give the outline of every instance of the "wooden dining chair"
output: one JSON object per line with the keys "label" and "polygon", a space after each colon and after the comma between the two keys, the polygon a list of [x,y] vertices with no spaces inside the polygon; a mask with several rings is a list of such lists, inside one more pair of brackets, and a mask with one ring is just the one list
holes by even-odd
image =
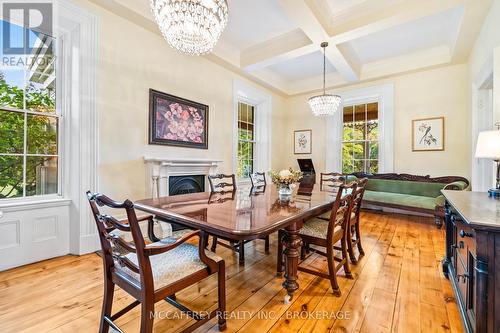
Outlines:
{"label": "wooden dining chair", "polygon": [[345,180],[346,180],[345,176],[343,174],[334,172],[329,172],[331,173],[320,173],[320,190],[322,190],[326,188],[331,188],[338,187],[343,184],[345,184]]}
{"label": "wooden dining chair", "polygon": [[[349,226],[348,249],[349,255],[352,263],[356,265],[360,257],[364,256],[364,251],[361,243],[360,220],[360,216],[361,206],[366,187],[368,181],[367,177],[357,181],[357,187],[353,195],[353,205],[349,220]],[[359,256],[357,259],[354,253],[354,246],[357,246],[359,254]]]}
{"label": "wooden dining chair", "polygon": [[209,175],[208,178],[211,190],[211,192],[227,192],[236,191],[237,187],[236,186],[236,179],[234,174],[229,175],[221,174],[217,174],[215,175]]}
{"label": "wooden dining chair", "polygon": [[[336,197],[329,221],[316,218],[311,219],[305,222],[302,228],[299,232],[303,242],[303,247],[313,245],[317,247],[321,247],[326,248],[326,252],[311,248],[311,253],[316,253],[326,257],[328,265],[328,273],[299,265],[298,270],[330,280],[334,296],[340,296],[341,294],[336,275],[343,266],[346,278],[353,278],[349,268],[347,245],[347,241],[349,225],[349,218],[353,203],[353,197],[352,193],[356,190],[357,183],[352,183],[348,185],[341,185]],[[283,245],[279,241],[278,250],[278,273],[282,272],[283,257],[282,253]],[[280,240],[284,237],[284,233],[280,231],[281,235]],[[339,252],[340,256],[335,256],[335,251]],[[302,258],[302,263],[305,258]]]}
{"label": "wooden dining chair", "polygon": [[[137,306],[141,304],[141,314],[140,333],[150,333],[153,329],[155,303],[164,300],[196,320],[194,324],[187,328],[183,332],[191,331],[213,318],[218,317],[219,331],[227,328],[224,314],[226,306],[225,281],[225,264],[223,259],[210,252],[205,252],[206,236],[202,231],[193,231],[177,239],[170,238],[157,242],[146,242],[141,231],[140,222],[147,221],[149,239],[156,239],[153,230],[153,216],[138,218],[135,213],[133,201],[127,200],[123,202],[114,201],[105,195],[87,192],[88,199],[97,227],[100,240],[104,274],[104,294],[99,333],[108,332],[110,327],[122,333],[114,321]],[[205,316],[191,310],[176,301],[175,293],[212,275],[218,274],[218,307]],[[115,284],[135,298],[134,302],[112,315],[112,309]],[[120,220],[100,212],[99,206],[104,206],[108,209],[125,211],[127,220]],[[186,242],[194,237],[199,237],[198,246]],[[130,236],[131,241],[127,241],[120,233]]]}
{"label": "wooden dining chair", "polygon": [[254,172],[256,173],[252,173],[250,176],[251,183],[253,188],[256,187],[258,187],[267,186],[267,182],[266,177],[264,172]]}

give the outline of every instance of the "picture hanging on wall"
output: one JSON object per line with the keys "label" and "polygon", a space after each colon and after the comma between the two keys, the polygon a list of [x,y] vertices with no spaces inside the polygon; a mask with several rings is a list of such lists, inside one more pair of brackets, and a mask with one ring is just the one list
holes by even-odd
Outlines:
{"label": "picture hanging on wall", "polygon": [[208,117],[209,107],[206,105],[150,89],[149,96],[150,101],[149,112],[149,144],[153,144],[175,146],[204,149],[208,149]]}
{"label": "picture hanging on wall", "polygon": [[312,152],[312,130],[297,130],[295,131],[294,132],[294,153],[297,154],[311,154]]}
{"label": "picture hanging on wall", "polygon": [[434,117],[436,118],[417,119],[412,121],[412,151],[444,151],[444,117]]}

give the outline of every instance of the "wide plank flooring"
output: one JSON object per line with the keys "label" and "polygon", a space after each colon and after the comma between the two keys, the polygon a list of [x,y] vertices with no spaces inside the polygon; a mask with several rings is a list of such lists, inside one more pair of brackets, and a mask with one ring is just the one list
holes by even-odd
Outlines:
{"label": "wide plank flooring", "polygon": [[[217,253],[226,259],[227,285],[227,309],[229,313],[226,332],[459,332],[463,332],[458,310],[449,282],[442,276],[440,262],[445,252],[444,231],[436,229],[432,219],[412,216],[363,212],[361,217],[363,241],[366,254],[357,265],[350,266],[355,279],[346,279],[340,270],[339,282],[342,292],[340,298],[332,295],[329,281],[299,272],[299,288],[290,304],[283,304],[284,292],[281,286],[282,278],[275,276],[276,234],[271,239],[271,254],[265,255],[263,241],[258,240],[246,245],[246,265],[239,265],[236,254],[222,247],[218,247]],[[102,298],[102,262],[95,253],[83,256],[66,256],[18,268],[0,273],[0,332],[97,332]],[[215,275],[177,294],[178,301],[195,310],[204,311],[216,308],[216,280]],[[193,322],[183,316],[171,306],[164,302],[156,305],[157,316],[167,318],[155,320],[155,332],[178,332]],[[126,332],[138,332],[140,313],[135,309],[118,320],[117,324]],[[132,300],[126,293],[118,289],[115,295],[114,311],[121,309]],[[314,255],[307,259],[307,265],[326,270],[324,258]],[[219,332],[216,323],[212,321],[199,328],[196,332]]]}

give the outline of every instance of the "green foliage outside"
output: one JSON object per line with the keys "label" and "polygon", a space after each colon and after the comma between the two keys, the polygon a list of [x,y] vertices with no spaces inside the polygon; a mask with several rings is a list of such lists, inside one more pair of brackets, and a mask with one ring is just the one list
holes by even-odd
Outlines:
{"label": "green foliage outside", "polygon": [[[0,198],[23,196],[23,156],[10,156],[1,154],[24,154],[24,125],[25,120],[24,113],[0,109]],[[57,118],[48,116],[28,114],[26,118],[27,124],[26,128],[27,154],[48,155],[57,155]],[[37,189],[37,174],[42,166],[49,170],[47,178],[49,183],[47,187],[53,194],[57,189],[57,159],[52,157],[28,155],[26,159],[26,195],[46,194]],[[55,113],[54,91],[39,88],[31,82],[26,89],[26,108],[33,111],[48,113]],[[23,96],[24,90],[6,82],[5,75],[0,72],[0,107],[8,107],[23,110],[24,106]]]}
{"label": "green foliage outside", "polygon": [[249,178],[253,171],[253,142],[250,141],[253,140],[253,135],[252,131],[240,128],[239,128],[238,159],[238,167],[237,174],[238,178]]}
{"label": "green foliage outside", "polygon": [[378,172],[378,121],[373,121],[363,122],[360,121],[356,122],[344,123],[342,153],[342,173],[363,172],[367,172],[374,173]]}

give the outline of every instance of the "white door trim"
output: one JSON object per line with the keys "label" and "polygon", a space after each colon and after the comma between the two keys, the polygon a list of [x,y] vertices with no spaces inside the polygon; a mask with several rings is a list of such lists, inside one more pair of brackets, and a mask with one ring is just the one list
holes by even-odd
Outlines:
{"label": "white door trim", "polygon": [[493,57],[489,57],[477,74],[472,84],[472,119],[471,170],[471,182],[472,190],[484,192],[493,187],[495,182],[495,167],[494,162],[486,159],[475,159],[475,155],[478,133],[485,130],[494,129],[494,119],[493,90]]}

